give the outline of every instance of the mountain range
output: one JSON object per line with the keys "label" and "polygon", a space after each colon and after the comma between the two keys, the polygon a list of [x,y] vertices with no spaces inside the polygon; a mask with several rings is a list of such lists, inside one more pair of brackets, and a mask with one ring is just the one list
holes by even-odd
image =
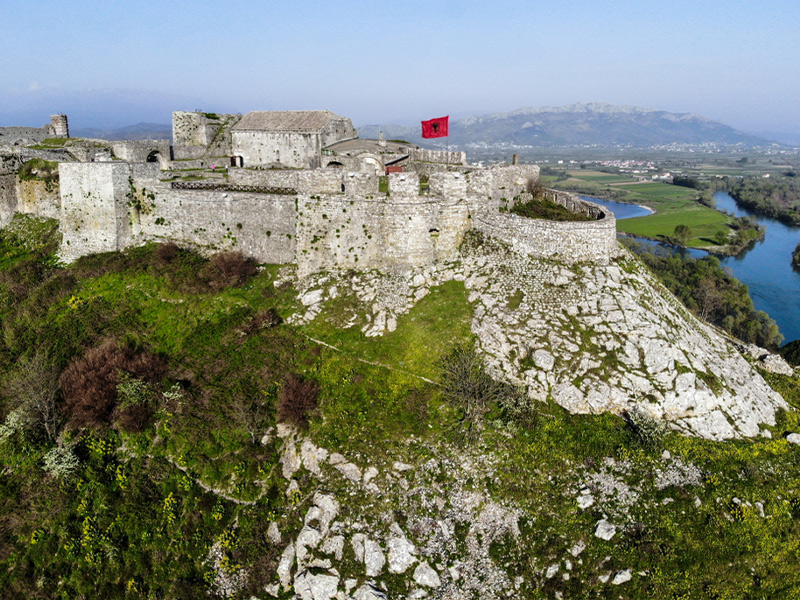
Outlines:
{"label": "mountain range", "polygon": [[[668,146],[763,147],[789,143],[795,138],[773,134],[753,135],[692,113],[675,113],[632,106],[623,106],[600,103],[580,103],[561,107],[530,107],[517,110],[451,120],[448,139],[422,140],[420,125],[388,124],[367,124],[358,127],[360,137],[375,139],[382,133],[386,139],[403,139],[420,145],[468,150],[473,153],[481,150],[506,149],[583,147],[588,148],[655,148]],[[72,130],[73,136],[107,139],[163,139],[171,137],[171,125],[145,122],[120,128],[81,128]]]}
{"label": "mountain range", "polygon": [[[757,147],[773,145],[771,140],[739,131],[727,125],[690,113],[680,114],[631,106],[622,106],[599,103],[580,103],[562,107],[529,107],[512,111],[465,118],[451,121],[448,142],[450,147],[467,149],[478,147],[617,147],[622,146],[644,148],[677,144]],[[400,138],[417,143],[422,143],[421,127],[397,125],[367,125],[358,128],[362,137],[378,137],[380,131],[389,139]],[[444,140],[428,140],[426,145],[444,145]]]}

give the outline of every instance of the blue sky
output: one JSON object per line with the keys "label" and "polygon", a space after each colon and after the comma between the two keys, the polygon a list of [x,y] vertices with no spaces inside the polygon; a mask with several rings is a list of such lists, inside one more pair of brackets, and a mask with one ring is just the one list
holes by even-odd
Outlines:
{"label": "blue sky", "polygon": [[[67,109],[73,126],[132,124],[139,121],[169,122],[170,109],[233,111],[326,108],[352,118],[355,124],[413,122],[445,114],[464,116],[539,106],[595,101],[697,113],[744,130],[800,132],[800,4],[796,0],[632,2],[567,1],[563,2],[373,1],[216,2],[83,0],[72,2],[0,0],[0,18],[5,32],[15,32],[14,42],[5,41],[0,57],[0,125],[43,123],[50,113]],[[38,121],[12,124],[10,119]]]}

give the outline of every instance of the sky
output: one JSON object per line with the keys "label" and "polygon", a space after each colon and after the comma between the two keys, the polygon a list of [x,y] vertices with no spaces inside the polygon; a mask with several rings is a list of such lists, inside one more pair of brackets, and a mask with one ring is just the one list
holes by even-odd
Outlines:
{"label": "sky", "polygon": [[235,112],[288,109],[328,109],[352,119],[355,125],[407,123],[450,114],[453,118],[507,111],[530,106],[560,106],[581,102],[600,102],[698,114],[749,132],[800,132],[800,3],[795,0],[612,1],[567,0],[559,2],[373,0],[313,1],[103,1],[0,0],[0,21],[6,34],[0,58],[0,125],[42,126],[54,112],[68,112],[71,128],[120,126],[145,121],[169,124],[172,109]]}

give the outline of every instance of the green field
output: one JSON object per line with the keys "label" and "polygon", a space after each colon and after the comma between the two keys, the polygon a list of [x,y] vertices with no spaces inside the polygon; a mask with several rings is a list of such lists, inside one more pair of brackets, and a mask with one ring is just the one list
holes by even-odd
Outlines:
{"label": "green field", "polygon": [[644,205],[656,211],[653,215],[617,221],[617,231],[648,238],[661,239],[673,235],[676,225],[688,225],[691,229],[691,236],[687,244],[692,247],[702,248],[715,245],[712,238],[720,231],[728,232],[731,219],[722,213],[699,203],[697,199],[699,194],[697,190],[659,182],[638,183],[629,177],[590,171],[577,170],[569,171],[570,179],[557,185],[557,187],[591,195],[609,198],[624,202]]}

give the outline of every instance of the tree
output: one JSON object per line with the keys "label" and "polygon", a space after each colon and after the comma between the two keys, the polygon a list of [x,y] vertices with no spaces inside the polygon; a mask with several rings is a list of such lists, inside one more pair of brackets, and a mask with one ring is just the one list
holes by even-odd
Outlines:
{"label": "tree", "polygon": [[444,398],[462,412],[458,429],[467,443],[473,442],[477,439],[485,415],[496,402],[504,406],[512,404],[506,401],[510,398],[516,400],[520,393],[518,389],[507,383],[495,380],[488,374],[482,361],[473,348],[458,346],[439,363],[442,370],[441,387]]}
{"label": "tree", "polygon": [[34,434],[43,433],[51,440],[57,436],[61,420],[61,411],[58,402],[58,370],[43,353],[37,352],[33,357],[21,359],[17,369],[8,379],[3,387],[3,394],[10,398],[18,411],[26,432]]}
{"label": "tree", "polygon": [[691,229],[686,225],[680,224],[675,227],[674,234],[675,240],[681,245],[686,245],[691,237]]}

